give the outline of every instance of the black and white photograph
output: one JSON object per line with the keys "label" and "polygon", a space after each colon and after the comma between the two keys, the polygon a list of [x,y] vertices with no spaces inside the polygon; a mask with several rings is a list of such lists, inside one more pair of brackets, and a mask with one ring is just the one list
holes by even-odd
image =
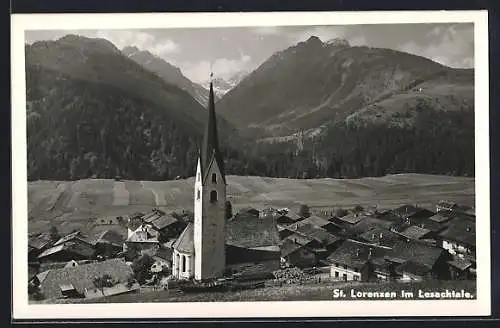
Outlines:
{"label": "black and white photograph", "polygon": [[22,315],[48,317],[161,316],[165,317],[202,316],[216,308],[213,316],[291,316],[308,314],[319,316],[489,314],[490,298],[487,12],[379,13],[375,15],[360,13],[175,14],[81,15],[19,15],[13,18],[13,165],[14,302]]}

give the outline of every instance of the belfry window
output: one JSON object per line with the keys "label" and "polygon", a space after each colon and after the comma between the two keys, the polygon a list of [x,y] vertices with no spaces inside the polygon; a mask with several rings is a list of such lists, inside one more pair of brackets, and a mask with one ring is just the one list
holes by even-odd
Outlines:
{"label": "belfry window", "polygon": [[213,190],[212,192],[211,190],[210,197],[210,202],[213,203],[217,202],[217,191]]}
{"label": "belfry window", "polygon": [[217,177],[216,173],[212,173],[212,183],[217,183]]}
{"label": "belfry window", "polygon": [[197,191],[197,200],[199,200],[201,195],[201,193],[199,189]]}

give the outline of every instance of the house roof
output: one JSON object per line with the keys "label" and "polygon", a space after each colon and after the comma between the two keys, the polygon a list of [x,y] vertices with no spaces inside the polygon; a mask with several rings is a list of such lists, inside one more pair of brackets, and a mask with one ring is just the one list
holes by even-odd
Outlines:
{"label": "house roof", "polygon": [[156,228],[157,230],[161,230],[177,222],[178,220],[174,217],[171,215],[164,215],[152,221],[151,222],[151,223],[155,229]]}
{"label": "house roof", "polygon": [[328,246],[335,243],[341,239],[341,238],[332,234],[328,232],[322,228],[316,227],[310,224],[305,224],[298,227],[296,231],[300,234],[304,235],[316,240],[321,243],[325,246]]}
{"label": "house roof", "polygon": [[418,226],[413,226],[413,225],[408,227],[399,233],[403,234],[402,235],[411,239],[419,239],[423,237],[429,233],[431,231],[430,230],[423,228],[422,228]]}
{"label": "house roof", "polygon": [[439,223],[442,223],[451,220],[453,216],[453,212],[451,211],[441,211],[437,213],[429,218],[429,220]]}
{"label": "house roof", "polygon": [[133,272],[130,266],[125,263],[122,259],[110,259],[110,260],[71,267],[45,271],[36,276],[41,283],[41,290],[44,296],[48,299],[57,298],[62,296],[60,288],[61,285],[73,285],[76,290],[81,293],[84,293],[86,288],[89,289],[95,289],[93,282],[94,278],[108,274],[114,279],[118,281],[124,282]]}
{"label": "house roof", "polygon": [[391,250],[387,253],[387,257],[392,260],[398,262],[403,262],[411,260],[418,263],[426,265],[431,268],[433,267],[440,256],[445,252],[443,248],[436,247],[414,240],[408,241],[397,241],[393,246]]}
{"label": "house roof", "polygon": [[429,217],[433,215],[434,215],[434,213],[426,209],[411,205],[404,205],[399,207],[392,211],[395,213],[395,214],[403,218],[409,217],[413,216],[417,214],[421,214]]}
{"label": "house roof", "polygon": [[451,240],[473,246],[475,246],[476,242],[475,222],[465,218],[460,217],[456,217],[449,222],[447,228],[438,234],[440,237],[447,240]]}
{"label": "house roof", "polygon": [[350,224],[354,224],[360,221],[366,217],[365,215],[358,213],[350,213],[342,217],[338,217],[337,219],[343,222],[349,223]]}
{"label": "house roof", "polygon": [[365,241],[371,243],[379,243],[385,246],[392,246],[396,241],[401,239],[400,235],[397,234],[389,230],[384,229],[380,228],[374,228],[376,229],[369,230],[360,235],[360,238]]}
{"label": "house roof", "polygon": [[382,257],[388,250],[384,248],[373,245],[368,245],[351,240],[345,240],[334,252],[327,257],[327,260],[331,263],[337,263],[342,265],[346,265],[351,268],[360,268],[364,266],[367,262],[373,258]]}
{"label": "house roof", "polygon": [[301,245],[292,241],[293,240],[284,240],[283,244],[281,246],[281,256],[284,257],[285,257],[289,255],[302,248],[303,248],[303,245]]}
{"label": "house roof", "polygon": [[395,268],[396,273],[401,274],[410,274],[416,276],[422,276],[427,274],[431,269],[431,268],[427,266],[420,263],[409,260],[399,265]]}
{"label": "house roof", "polygon": [[465,270],[471,266],[472,266],[472,262],[466,259],[463,259],[457,256],[456,255],[453,259],[447,262],[450,265],[460,270]]}
{"label": "house roof", "polygon": [[226,243],[235,246],[250,248],[279,245],[280,240],[275,217],[269,216],[259,217],[249,214],[241,214],[227,221],[226,226]]}
{"label": "house roof", "polygon": [[194,225],[191,223],[189,223],[178,238],[173,245],[173,248],[179,252],[184,253],[193,253],[194,251]]}
{"label": "house roof", "polygon": [[60,252],[70,252],[79,255],[83,257],[93,257],[95,250],[91,245],[86,243],[82,243],[78,241],[70,241],[65,243],[54,246],[44,251],[38,255],[38,258],[42,258],[47,257]]}
{"label": "house roof", "polygon": [[94,237],[90,239],[91,244],[106,243],[114,245],[119,245],[120,247],[125,240],[123,236],[114,230],[110,229],[97,233]]}
{"label": "house roof", "polygon": [[301,225],[306,224],[310,224],[317,227],[322,227],[327,225],[330,224],[330,220],[329,222],[328,220],[315,215],[313,215],[309,217],[304,219],[298,223],[296,224]]}
{"label": "house roof", "polygon": [[173,248],[167,248],[162,247],[158,248],[153,256],[153,257],[157,257],[162,259],[170,261],[172,260]]}
{"label": "house roof", "polygon": [[134,217],[130,219],[127,225],[128,229],[132,230],[133,231],[139,228],[143,223],[142,219],[139,217]]}
{"label": "house roof", "polygon": [[296,222],[302,220],[303,218],[303,217],[296,213],[289,213],[285,216],[287,216],[291,219]]}
{"label": "house roof", "polygon": [[[75,231],[61,238],[54,243],[54,246],[56,246],[71,240],[79,237],[83,237],[80,231]],[[80,238],[78,239],[82,239],[84,238]]]}
{"label": "house roof", "polygon": [[369,230],[375,229],[376,228],[380,228],[388,230],[393,224],[394,226],[394,222],[389,221],[370,216],[364,216],[363,218],[356,223],[350,229],[358,234],[361,234]]}
{"label": "house roof", "polygon": [[303,246],[307,245],[313,241],[314,239],[308,236],[303,235],[295,233],[292,234],[283,239],[282,243],[286,242],[287,241],[291,241],[295,243]]}
{"label": "house roof", "polygon": [[29,237],[28,244],[29,246],[38,250],[40,250],[45,247],[49,245],[51,242],[51,237],[49,233],[42,233],[37,235]]}

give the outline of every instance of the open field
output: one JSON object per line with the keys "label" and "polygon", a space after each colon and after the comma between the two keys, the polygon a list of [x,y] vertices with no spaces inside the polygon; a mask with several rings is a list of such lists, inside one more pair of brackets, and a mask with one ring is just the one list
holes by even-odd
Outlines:
{"label": "open field", "polygon": [[[96,299],[47,300],[40,303],[121,303],[172,302],[202,302],[225,301],[293,301],[338,300],[354,300],[349,294],[351,289],[362,292],[396,292],[396,298],[389,298],[398,300],[405,299],[401,297],[401,290],[413,292],[414,297],[408,299],[418,300],[418,289],[428,292],[443,292],[448,289],[458,292],[463,290],[470,293],[475,299],[476,287],[476,282],[469,280],[456,280],[452,281],[434,281],[403,283],[399,282],[377,283],[349,282],[335,282],[306,285],[292,285],[260,288],[256,289],[228,292],[195,293],[183,294],[177,291],[161,290],[119,295]],[[344,289],[347,298],[333,298],[333,289]],[[385,298],[370,298],[370,300],[389,300]]]}
{"label": "open field", "polygon": [[[242,207],[251,206],[261,209],[270,206],[296,208],[304,202],[312,207],[352,207],[356,205],[377,205],[381,208],[393,208],[406,202],[432,208],[437,201],[444,199],[474,206],[475,182],[474,178],[457,177],[416,174],[397,174],[383,177],[354,179],[319,179],[301,180],[245,176],[228,176],[228,198],[232,203],[235,211]],[[193,210],[193,177],[184,180],[166,181],[119,181],[100,179],[90,179],[74,181],[36,181],[28,183],[28,198],[29,232],[47,231],[51,223],[56,223],[62,232],[85,227],[90,216],[122,215],[140,211],[149,211],[154,207],[168,211],[183,210]]]}

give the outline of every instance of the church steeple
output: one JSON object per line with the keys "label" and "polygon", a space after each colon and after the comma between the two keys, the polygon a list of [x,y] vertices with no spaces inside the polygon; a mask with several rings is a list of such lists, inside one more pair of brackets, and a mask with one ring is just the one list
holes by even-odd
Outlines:
{"label": "church steeple", "polygon": [[213,88],[213,73],[210,74],[211,77],[209,93],[208,110],[207,116],[208,115],[202,148],[201,149],[201,169],[204,181],[206,177],[206,173],[208,170],[212,159],[215,159],[219,168],[224,182],[225,182],[224,165],[223,158],[219,148],[219,142],[218,137],[216,117],[215,110],[215,102]]}

